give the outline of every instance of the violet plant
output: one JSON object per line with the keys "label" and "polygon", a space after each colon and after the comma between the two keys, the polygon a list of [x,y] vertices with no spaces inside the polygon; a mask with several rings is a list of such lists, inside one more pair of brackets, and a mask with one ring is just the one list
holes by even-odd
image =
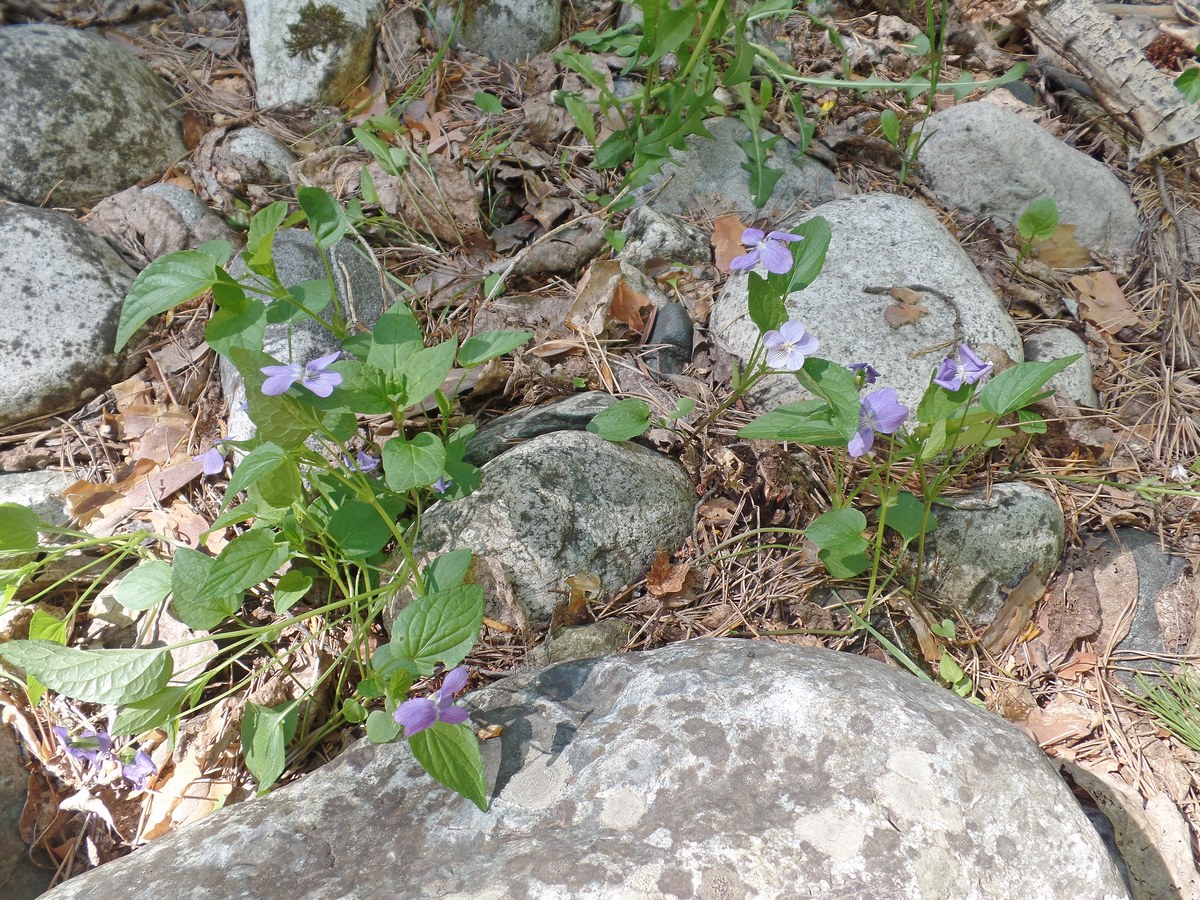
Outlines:
{"label": "violet plant", "polygon": [[[902,652],[876,632],[867,620],[878,602],[895,590],[918,591],[927,535],[937,527],[934,507],[950,482],[988,451],[1019,433],[1044,433],[1046,424],[1027,407],[1049,395],[1044,385],[1079,357],[1018,364],[999,373],[970,346],[961,342],[938,364],[916,409],[908,409],[891,386],[871,389],[882,376],[867,360],[844,366],[819,357],[820,337],[809,332],[802,322],[789,318],[786,297],[809,286],[821,271],[831,237],[827,222],[817,215],[790,232],[747,229],[742,239],[749,249],[736,269],[748,269],[748,314],[760,333],[743,370],[733,370],[731,394],[692,427],[701,431],[768,376],[791,375],[813,397],[767,411],[737,433],[742,438],[780,441],[835,449],[835,481],[830,487],[831,507],[801,529],[773,529],[806,537],[819,548],[819,557],[831,579],[865,579],[865,600],[851,616],[857,627],[872,631],[902,662],[921,673]],[[617,403],[594,418],[588,429],[612,440],[629,440],[653,425],[646,402],[633,398]],[[781,265],[779,249],[789,252],[791,265]]]}
{"label": "violet plant", "polygon": [[[474,425],[449,426],[452,401],[440,391],[454,366],[468,370],[512,351],[532,337],[528,332],[497,331],[429,344],[413,311],[401,301],[390,306],[368,330],[344,319],[328,254],[353,228],[343,208],[324,191],[307,187],[297,190],[298,212],[280,200],[257,212],[241,255],[249,274],[237,280],[224,271],[233,249],[223,241],[162,257],[143,270],[130,289],[118,327],[118,351],[153,317],[211,291],[215,305],[204,334],[209,345],[237,368],[247,384],[247,411],[257,430],[249,441],[222,440],[194,456],[209,478],[232,468],[219,516],[206,533],[238,532],[216,555],[146,531],[104,539],[57,528],[74,543],[46,550],[56,560],[79,547],[108,547],[96,583],[105,583],[133,558],[113,592],[118,602],[135,612],[169,607],[180,621],[218,644],[218,654],[177,684],[170,648],[85,650],[67,646],[67,624],[81,610],[78,602],[62,621],[39,610],[30,639],[0,644],[0,658],[24,672],[31,705],[48,689],[75,700],[117,709],[109,730],[62,742],[67,754],[111,752],[112,741],[163,728],[174,738],[180,719],[244,688],[273,666],[287,672],[302,646],[342,648],[300,696],[272,708],[247,702],[241,725],[242,752],[261,792],[277,780],[293,757],[348,723],[362,723],[373,742],[392,742],[404,729],[413,754],[432,776],[486,810],[486,784],[476,735],[451,696],[466,687],[469,672],[461,664],[478,640],[484,612],[484,589],[465,581],[472,554],[461,549],[421,563],[414,549],[423,513],[434,502],[452,502],[472,492],[481,473],[463,458]],[[328,277],[287,288],[276,273],[271,247],[279,228],[307,222]],[[314,359],[275,360],[262,351],[267,323],[315,320],[336,338],[339,349]],[[0,554],[28,554],[46,527],[26,508],[5,505]],[[4,573],[5,605],[34,574],[37,562]],[[134,750],[124,770],[127,782],[143,786],[153,774]],[[451,672],[432,700],[408,698],[415,683]],[[399,605],[389,640],[369,650],[382,618]],[[329,687],[337,701],[331,710],[318,709]]]}

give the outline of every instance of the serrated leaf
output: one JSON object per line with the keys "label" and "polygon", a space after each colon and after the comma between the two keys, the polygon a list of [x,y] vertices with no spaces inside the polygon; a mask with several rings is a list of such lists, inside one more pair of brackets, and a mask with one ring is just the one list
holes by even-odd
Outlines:
{"label": "serrated leaf", "polygon": [[408,739],[414,756],[428,774],[440,783],[475,803],[480,810],[487,812],[486,780],[477,737],[466,724],[453,725],[438,721],[431,727],[419,732]]}
{"label": "serrated leaf", "polygon": [[473,336],[464,342],[458,352],[459,365],[469,368],[502,356],[521,346],[534,337],[533,333],[522,331],[490,331]]}
{"label": "serrated leaf", "polygon": [[257,529],[239,535],[223,548],[212,564],[209,573],[199,588],[199,593],[214,596],[232,596],[264,581],[276,572],[286,559],[289,552],[286,546],[275,542],[275,537],[269,530]]}
{"label": "serrated leaf", "polygon": [[484,591],[479,585],[467,584],[450,589],[430,593],[413,601],[397,617],[392,626],[393,638],[391,644],[395,664],[419,675],[431,675],[439,662],[450,669],[464,659],[477,640],[484,613]]}
{"label": "serrated leaf", "polygon": [[416,435],[410,442],[400,435],[383,444],[382,459],[386,483],[390,489],[398,493],[404,493],[414,488],[431,486],[440,478],[443,472],[445,460],[445,447],[437,436],[427,431]]}
{"label": "serrated leaf", "polygon": [[1080,358],[1082,354],[1075,354],[1069,357],[1045,362],[1024,362],[1003,371],[986,384],[980,394],[980,406],[1000,416],[1015,412],[1038,399],[1048,381]]}
{"label": "serrated leaf", "polygon": [[287,746],[295,733],[298,721],[298,701],[292,701],[276,707],[266,707],[247,701],[241,724],[241,734],[243,754],[247,767],[256,780],[260,794],[266,790],[277,780],[284,770]]}
{"label": "serrated leaf", "polygon": [[36,548],[38,541],[38,527],[39,521],[35,513],[27,507],[14,503],[0,503],[0,551],[22,551]]}
{"label": "serrated leaf", "polygon": [[153,261],[135,279],[124,302],[117,330],[115,351],[122,350],[136,331],[150,319],[206,292],[215,282],[218,269],[211,256],[200,251],[192,250],[173,253]]}
{"label": "serrated leaf", "polygon": [[170,565],[161,560],[151,559],[142,562],[123,576],[114,589],[114,597],[125,608],[138,611],[151,609],[161,603],[171,591],[172,583],[172,573]]}
{"label": "serrated leaf", "polygon": [[630,440],[643,434],[650,427],[649,405],[639,398],[627,398],[608,407],[592,418],[587,426],[587,430],[609,441],[617,442]]}
{"label": "serrated leaf", "polygon": [[822,400],[809,400],[783,405],[762,415],[738,431],[739,438],[786,441],[819,446],[842,446],[846,444],[846,440],[832,423],[829,404]]}
{"label": "serrated leaf", "polygon": [[301,187],[296,190],[297,201],[306,214],[310,230],[319,248],[327,249],[338,243],[349,229],[349,224],[341,207],[332,196],[322,189],[314,187]]}
{"label": "serrated leaf", "polygon": [[0,657],[64,696],[83,702],[117,705],[132,703],[153,695],[165,687],[172,674],[172,659],[165,649],[81,650],[38,639],[34,641],[12,641],[0,644]]}

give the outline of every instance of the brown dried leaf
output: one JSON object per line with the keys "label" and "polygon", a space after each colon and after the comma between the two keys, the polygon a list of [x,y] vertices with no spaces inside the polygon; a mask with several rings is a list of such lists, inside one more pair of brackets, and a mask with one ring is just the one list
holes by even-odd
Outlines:
{"label": "brown dried leaf", "polygon": [[202,818],[222,806],[233,790],[234,783],[227,779],[203,776],[196,758],[189,754],[174,766],[168,775],[159,777],[156,789],[151,795],[143,824],[137,842],[149,842],[165,835],[178,828]]}
{"label": "brown dried leaf", "polygon": [[413,155],[409,166],[401,176],[387,175],[374,160],[368,166],[382,208],[391,215],[401,218],[413,228],[450,243],[459,244],[480,230],[479,203],[474,183],[461,162],[453,160],[443,154],[429,154],[423,162],[418,151],[410,142],[409,148]]}
{"label": "brown dried leaf", "polygon": [[672,564],[666,551],[659,549],[656,554],[647,576],[647,588],[654,597],[661,597],[678,593],[684,589],[690,573],[690,566],[686,561]]}
{"label": "brown dried leaf", "polygon": [[635,334],[641,334],[645,328],[645,316],[653,307],[653,303],[648,297],[632,288],[623,278],[618,285],[609,309],[609,317],[624,324]]}
{"label": "brown dried leaf", "polygon": [[1052,236],[1043,241],[1034,241],[1034,250],[1038,260],[1048,267],[1061,269],[1074,268],[1090,265],[1091,259],[1089,251],[1075,240],[1074,235],[1077,226],[1069,224],[1059,224]]}
{"label": "brown dried leaf", "polygon": [[564,579],[568,589],[568,597],[557,605],[552,614],[550,628],[552,632],[564,627],[583,625],[594,620],[588,609],[588,602],[599,598],[602,587],[599,577],[590,572],[581,571]]}
{"label": "brown dried leaf", "polygon": [[1024,632],[1032,617],[1033,608],[1045,593],[1045,585],[1032,573],[1027,576],[1009,593],[991,624],[987,628],[982,639],[984,648],[992,655],[996,655],[1005,649]]}
{"label": "brown dried leaf", "polygon": [[1094,274],[1081,274],[1072,278],[1071,283],[1079,292],[1080,316],[1113,336],[1124,327],[1138,327],[1141,322],[1112,273],[1105,271]]}
{"label": "brown dried leaf", "polygon": [[710,241],[714,249],[715,263],[719,272],[726,274],[730,272],[729,264],[735,257],[745,254],[746,250],[741,240],[742,235],[746,227],[737,215],[723,215],[714,220],[712,236]]}
{"label": "brown dried leaf", "polygon": [[1034,740],[1043,748],[1059,743],[1085,738],[1101,724],[1102,718],[1098,713],[1059,694],[1044,708],[1035,708],[1024,722],[1017,723]]}
{"label": "brown dried leaf", "polygon": [[908,288],[893,285],[887,293],[898,302],[889,306],[884,310],[884,318],[891,328],[895,329],[915,323],[929,313],[929,309],[921,302],[925,293]]}

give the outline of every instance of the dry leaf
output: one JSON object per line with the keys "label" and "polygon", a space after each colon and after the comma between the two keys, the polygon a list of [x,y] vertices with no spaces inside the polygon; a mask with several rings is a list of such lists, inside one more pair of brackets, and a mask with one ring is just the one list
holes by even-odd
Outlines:
{"label": "dry leaf", "polygon": [[715,263],[719,272],[728,274],[730,270],[730,262],[737,256],[744,255],[746,251],[741,239],[746,227],[736,215],[724,215],[714,220],[711,241],[714,251]]}
{"label": "dry leaf", "polygon": [[1077,268],[1089,265],[1092,260],[1089,251],[1075,240],[1074,235],[1077,226],[1069,224],[1059,224],[1052,236],[1043,241],[1034,241],[1034,249],[1037,259],[1049,267],[1062,269]]}
{"label": "dry leaf", "polygon": [[591,622],[593,618],[588,610],[588,602],[599,598],[602,587],[599,577],[590,572],[581,571],[564,579],[568,589],[568,597],[557,605],[552,614],[550,626],[551,633],[562,627],[582,625]]}
{"label": "dry leaf", "polygon": [[479,202],[474,183],[461,162],[452,160],[443,154],[430,154],[423,162],[418,149],[409,141],[408,148],[412,154],[410,165],[399,177],[386,174],[374,160],[367,167],[375,186],[380,206],[389,214],[401,219],[410,227],[449,243],[460,244],[480,229]]}
{"label": "dry leaf", "polygon": [[1112,272],[1106,271],[1094,274],[1082,274],[1071,278],[1071,284],[1079,291],[1080,316],[1104,331],[1114,335],[1124,327],[1138,327],[1141,323]]}
{"label": "dry leaf", "polygon": [[155,791],[151,794],[143,825],[137,838],[137,842],[149,842],[165,835],[178,828],[202,818],[222,806],[233,790],[234,784],[226,779],[204,777],[194,757],[189,755],[175,765],[167,777],[160,777]]}
{"label": "dry leaf", "polygon": [[681,562],[672,564],[666,551],[659,549],[656,554],[647,576],[647,589],[654,597],[662,597],[682,591],[686,585],[691,568],[687,562]]}
{"label": "dry leaf", "polygon": [[1060,695],[1053,698],[1046,708],[1035,708],[1024,722],[1017,723],[1025,732],[1043,748],[1062,742],[1084,738],[1101,725],[1102,718],[1098,713]]}
{"label": "dry leaf", "polygon": [[623,278],[619,283],[609,308],[609,318],[624,323],[634,334],[641,334],[645,328],[645,317],[653,308],[653,303],[648,297],[632,288]]}
{"label": "dry leaf", "polygon": [[905,288],[893,286],[889,293],[898,302],[885,308],[884,315],[885,321],[894,329],[916,323],[921,318],[929,313],[929,309],[922,303],[918,302],[924,295],[920,292]]}
{"label": "dry leaf", "polygon": [[1068,663],[1055,671],[1055,676],[1061,680],[1073,680],[1081,676],[1095,672],[1098,664],[1098,659],[1095,653],[1090,651],[1080,651],[1073,655]]}
{"label": "dry leaf", "polygon": [[1032,617],[1033,608],[1045,593],[1045,585],[1032,573],[1022,580],[1008,595],[994,619],[983,634],[982,643],[989,654],[996,655],[1006,648],[1024,632]]}

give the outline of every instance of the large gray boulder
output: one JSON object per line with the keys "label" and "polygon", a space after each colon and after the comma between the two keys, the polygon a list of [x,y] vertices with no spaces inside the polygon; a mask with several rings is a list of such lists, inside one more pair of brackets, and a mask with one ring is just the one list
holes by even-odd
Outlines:
{"label": "large gray boulder", "polygon": [[693,530],[695,494],[691,481],[677,463],[656,452],[634,444],[609,442],[587,431],[563,431],[540,435],[507,451],[483,467],[481,487],[463,499],[435,504],[423,516],[418,551],[436,554],[466,547],[476,554],[472,577],[487,588],[492,616],[524,628],[545,626],[562,598],[566,577],[585,572],[597,577],[602,591],[609,594],[644,576],[659,549],[676,550]]}
{"label": "large gray boulder", "polygon": [[64,213],[15,205],[0,206],[0,349],[0,426],[74,408],[111,386],[119,371],[119,360],[113,351],[120,309],[134,276],[133,270],[100,237]]}
{"label": "large gray boulder", "polygon": [[403,743],[379,746],[360,743],[317,773],[266,798],[226,809],[53,891],[47,898],[279,897],[283,872],[289,897],[656,898],[730,897],[967,900],[1120,900],[1128,895],[1111,859],[1083,811],[1038,748],[1013,726],[926,682],[861,657],[759,641],[707,640],[652,651],[558,665],[535,674],[509,678],[466,697],[475,727],[500,726],[501,735],[482,744],[492,806],[486,814],[423,776]]}
{"label": "large gray boulder", "polygon": [[[866,361],[882,374],[876,386],[895,388],[901,401],[914,410],[939,362],[956,343],[964,341],[995,363],[1023,360],[1021,340],[1010,315],[949,232],[921,203],[898,196],[878,193],[845,198],[822,205],[800,221],[819,215],[828,220],[833,236],[822,272],[809,287],[786,298],[788,312],[820,340],[817,356],[845,365]],[[742,360],[747,360],[760,332],[748,316],[746,275],[733,274],[713,306],[709,327],[722,343]],[[884,292],[893,285],[928,287],[920,302],[928,312],[910,323],[892,326],[883,314],[895,301]],[[772,376],[761,383],[762,390],[753,397],[758,406],[770,407],[807,398],[793,376]]]}
{"label": "large gray boulder", "polygon": [[989,101],[962,103],[930,116],[923,131],[931,135],[919,154],[923,175],[943,204],[970,214],[990,216],[1003,225],[1014,225],[1031,201],[1050,196],[1056,202],[1060,223],[1076,225],[1075,238],[1080,244],[1106,255],[1120,256],[1130,251],[1139,231],[1139,218],[1128,188],[1107,166],[1058,140],[1038,125]]}
{"label": "large gray boulder", "polygon": [[0,26],[0,196],[22,203],[74,206],[120,190],[163,171],[186,154],[178,118],[169,107],[175,99],[168,88],[150,68],[114,44],[93,34],[53,24]]}
{"label": "large gray boulder", "polygon": [[[442,0],[436,0],[434,7],[434,25],[443,37],[454,33],[455,43],[466,50],[497,60],[521,61],[554,48],[559,42],[563,6],[556,0],[475,0],[463,4]],[[461,9],[461,18],[455,30],[455,16]]]}

